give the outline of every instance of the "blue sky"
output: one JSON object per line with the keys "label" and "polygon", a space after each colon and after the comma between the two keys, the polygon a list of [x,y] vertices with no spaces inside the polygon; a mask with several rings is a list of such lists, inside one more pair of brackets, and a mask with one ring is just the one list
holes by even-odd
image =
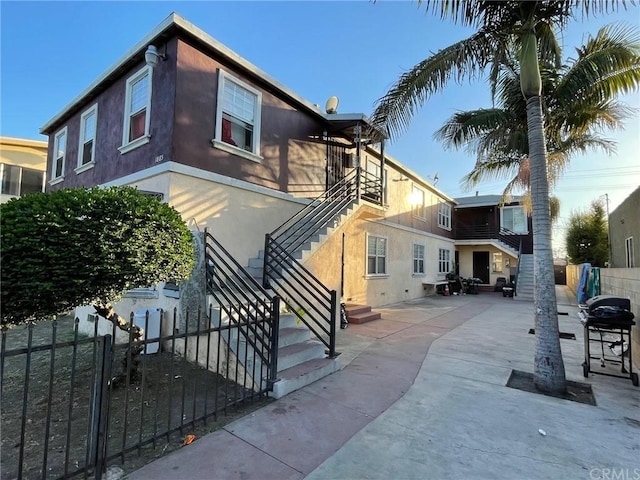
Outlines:
{"label": "blue sky", "polygon": [[[400,74],[430,54],[470,34],[472,30],[455,26],[429,14],[414,1],[367,1],[337,2],[319,1],[147,2],[12,2],[3,0],[0,4],[1,135],[40,139],[39,129],[171,12],[175,11],[309,101],[323,105],[332,94],[340,97],[339,112],[370,114],[376,100],[382,96]],[[484,81],[460,85],[452,83],[443,93],[433,96],[415,118],[408,132],[386,147],[390,154],[426,179],[439,173],[439,188],[453,197],[475,194],[461,189],[459,181],[473,166],[475,159],[463,151],[449,151],[433,140],[433,134],[455,111],[490,106],[489,92]],[[571,211],[585,209],[601,195],[608,194],[612,210],[640,184],[640,116],[636,115],[626,123],[625,131],[607,135],[618,142],[617,154],[610,156],[597,151],[575,159],[554,192],[561,200],[561,219],[553,229],[556,242],[561,238]],[[602,25],[620,21],[640,27],[640,8],[636,6],[626,11],[572,23],[561,38],[567,56],[571,55],[588,33],[595,34]],[[480,194],[501,193],[506,181],[493,181],[476,187]],[[640,95],[635,93],[624,100],[640,110]]]}

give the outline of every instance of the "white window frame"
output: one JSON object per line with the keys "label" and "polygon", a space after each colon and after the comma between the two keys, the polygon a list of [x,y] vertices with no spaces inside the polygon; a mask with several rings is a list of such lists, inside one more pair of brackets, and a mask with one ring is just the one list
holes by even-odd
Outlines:
{"label": "white window frame", "polygon": [[[528,219],[526,211],[523,205],[515,205],[513,206],[505,206],[500,208],[500,225],[501,229],[505,229],[517,234],[524,235],[528,234]],[[508,210],[514,210],[517,209],[521,210],[524,220],[524,230],[516,230],[512,228],[506,228],[504,224],[504,212]]]}
{"label": "white window frame", "polygon": [[[220,69],[218,77],[218,85],[216,105],[215,130],[215,135],[211,142],[214,147],[227,152],[260,163],[263,159],[260,153],[261,125],[262,120],[261,115],[262,97],[262,93],[255,88],[232,75]],[[256,96],[256,104],[254,108],[253,141],[252,151],[248,151],[244,149],[222,141],[222,123],[224,86],[226,82],[230,82],[246,90],[250,93]]]}
{"label": "white window frame", "polygon": [[438,227],[451,231],[451,214],[452,212],[451,205],[445,202],[439,201],[438,204]]}
{"label": "white window frame", "polygon": [[634,268],[635,266],[634,249],[633,240],[632,236],[625,239],[625,262],[627,268]]}
{"label": "white window frame", "polygon": [[492,255],[492,270],[494,273],[503,272],[504,267],[504,263],[503,258],[504,256],[502,252],[493,252]]}
{"label": "white window frame", "polygon": [[[366,276],[370,278],[373,277],[384,277],[388,276],[388,237],[383,236],[379,235],[367,234],[366,239],[365,267]],[[377,255],[377,243],[376,246],[376,253],[374,256],[376,260],[375,264],[375,268],[376,272],[372,273],[369,272],[369,246],[372,239],[379,240],[377,239],[384,240],[384,244],[385,248],[384,255]],[[378,258],[384,258],[384,272],[378,272]]]}
{"label": "white window frame", "polygon": [[413,217],[419,219],[424,220],[426,219],[425,210],[425,201],[426,195],[424,190],[417,184],[413,184],[412,187],[411,200],[411,204]]}
{"label": "white window frame", "polygon": [[[149,66],[145,66],[139,70],[127,79],[126,84],[123,125],[122,146],[118,148],[122,155],[145,144],[149,143],[151,137],[150,132],[151,105],[152,91],[152,78],[153,69]],[[130,110],[132,86],[147,75],[148,77],[148,85],[145,121],[145,133],[140,137],[132,141],[128,141],[132,114]]]}
{"label": "white window frame", "polygon": [[[90,169],[95,165],[95,154],[97,130],[98,107],[97,102],[82,114],[80,123],[79,140],[78,155],[77,168],[73,171],[77,174]],[[94,115],[95,121],[95,127],[92,138],[91,159],[89,162],[83,164],[84,156],[84,146],[86,143],[85,138],[86,120],[92,115]]]}
{"label": "white window frame", "polygon": [[[425,276],[425,267],[426,247],[425,243],[413,242],[412,247],[412,272],[413,276]],[[416,247],[421,247],[421,254],[416,255]],[[420,270],[420,262],[422,267]],[[416,265],[418,265],[418,269],[416,269]]]}
{"label": "white window frame", "polygon": [[[64,181],[64,175],[68,145],[68,127],[66,126],[57,132],[54,137],[54,143],[52,155],[52,164],[50,185],[54,185],[63,181]],[[64,136],[64,142],[65,142],[62,156],[58,157],[57,153],[60,151],[60,138]],[[61,174],[56,177],[56,167],[59,157],[61,160]]]}
{"label": "white window frame", "polygon": [[451,272],[451,250],[442,248],[439,248],[438,253],[438,275],[445,275]]}

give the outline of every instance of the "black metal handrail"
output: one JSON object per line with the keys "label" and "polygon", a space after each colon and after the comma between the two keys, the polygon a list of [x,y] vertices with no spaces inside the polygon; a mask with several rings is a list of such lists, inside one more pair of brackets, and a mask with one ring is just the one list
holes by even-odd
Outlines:
{"label": "black metal handrail", "polygon": [[271,387],[277,376],[277,358],[279,319],[279,297],[270,295],[228,252],[205,228],[206,289],[219,304],[222,313],[226,314],[230,322],[235,324],[239,333],[266,367],[268,372],[267,382]]}
{"label": "black metal handrail", "polygon": [[323,285],[311,272],[304,268],[294,255],[298,251],[316,235],[336,221],[344,210],[362,198],[380,204],[382,200],[382,183],[380,179],[358,167],[265,237],[263,284],[266,288],[273,288],[280,293],[280,297],[290,311],[313,332],[316,337],[326,346],[330,357],[335,356],[335,320],[337,309],[337,293]]}
{"label": "black metal handrail", "polygon": [[456,238],[460,240],[472,240],[477,239],[498,240],[507,245],[515,250],[520,251],[522,237],[527,234],[517,233],[505,228],[492,225],[469,225],[462,223],[458,223],[456,229]]}

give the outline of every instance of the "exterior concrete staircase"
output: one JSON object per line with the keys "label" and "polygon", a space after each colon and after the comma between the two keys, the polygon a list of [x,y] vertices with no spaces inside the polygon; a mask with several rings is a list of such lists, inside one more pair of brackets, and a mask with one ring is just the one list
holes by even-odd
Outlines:
{"label": "exterior concrete staircase", "polygon": [[370,306],[366,306],[354,304],[346,304],[345,308],[347,316],[347,319],[350,324],[361,324],[376,320],[381,318],[381,314],[377,312],[373,312]]}
{"label": "exterior concrete staircase", "polygon": [[534,265],[533,254],[521,254],[519,260],[519,269],[516,288],[516,297],[521,300],[533,300],[534,292]]}
{"label": "exterior concrete staircase", "polygon": [[[277,371],[277,376],[270,395],[276,399],[303,387],[340,369],[339,357],[327,358],[324,345],[320,342],[312,338],[311,333],[306,326],[298,323],[295,315],[282,311],[279,318],[278,366]],[[262,367],[259,357],[253,355],[252,347],[248,343],[246,338],[238,334],[238,330],[232,328],[224,331],[223,338],[237,358],[242,361],[244,369],[248,372],[262,372]],[[212,323],[216,326],[227,325],[231,321],[210,293],[207,297],[208,304],[212,305]]]}

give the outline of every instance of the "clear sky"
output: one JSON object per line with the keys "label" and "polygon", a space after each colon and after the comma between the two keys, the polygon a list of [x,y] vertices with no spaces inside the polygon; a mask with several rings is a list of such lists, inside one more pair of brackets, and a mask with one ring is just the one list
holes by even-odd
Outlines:
{"label": "clear sky", "polygon": [[[0,4],[1,28],[1,100],[0,135],[45,140],[38,132],[41,127],[173,11],[179,14],[309,101],[323,106],[331,95],[339,96],[339,113],[371,113],[375,102],[403,72],[430,54],[468,36],[472,30],[455,26],[429,14],[414,1],[307,1],[121,2],[14,2],[1,0]],[[463,151],[449,151],[433,140],[433,134],[455,111],[491,106],[486,82],[460,85],[453,83],[442,93],[433,96],[415,118],[409,131],[386,147],[388,153],[428,180],[438,172],[440,189],[451,196],[502,193],[506,180],[480,184],[472,193],[461,190],[460,180],[474,166],[475,158]],[[554,192],[561,200],[561,218],[554,228],[554,243],[558,246],[571,212],[587,209],[592,201],[607,194],[611,211],[640,185],[640,117],[637,112],[623,131],[607,135],[618,142],[617,153],[610,156],[598,151],[574,159]],[[566,56],[571,56],[588,33],[595,34],[602,25],[617,22],[640,26],[640,8],[632,5],[627,11],[595,17],[586,22],[574,21],[561,37]],[[640,110],[640,93],[624,98],[633,107]]]}

